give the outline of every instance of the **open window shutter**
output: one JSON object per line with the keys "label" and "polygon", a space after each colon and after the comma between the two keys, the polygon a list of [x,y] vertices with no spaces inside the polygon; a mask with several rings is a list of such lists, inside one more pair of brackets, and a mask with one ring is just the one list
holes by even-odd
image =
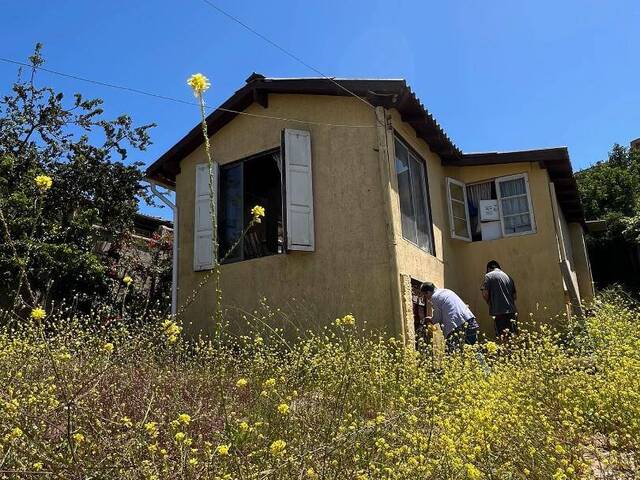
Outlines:
{"label": "open window shutter", "polygon": [[452,238],[468,241],[472,241],[471,234],[466,187],[464,183],[447,176],[447,194],[451,234]]}
{"label": "open window shutter", "polygon": [[[194,270],[198,271],[211,269],[214,265],[213,244],[214,236],[211,212],[211,202],[209,186],[209,167],[208,163],[196,164],[195,191],[194,239]],[[213,192],[218,192],[218,181],[219,175],[218,164],[214,163],[212,171]]]}
{"label": "open window shutter", "polygon": [[314,251],[315,247],[312,178],[312,168],[310,135],[308,131],[284,129],[284,159],[286,190],[286,198],[285,202],[286,210],[287,248],[291,250]]}

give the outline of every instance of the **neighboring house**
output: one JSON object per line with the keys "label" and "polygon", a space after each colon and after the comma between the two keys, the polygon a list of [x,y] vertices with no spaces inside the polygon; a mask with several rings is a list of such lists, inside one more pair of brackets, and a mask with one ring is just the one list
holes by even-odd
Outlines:
{"label": "neighboring house", "polygon": [[[220,255],[229,255],[221,270],[225,306],[252,312],[262,297],[278,308],[299,302],[297,320],[310,327],[319,327],[350,311],[371,328],[379,328],[400,335],[409,343],[414,335],[414,311],[412,287],[425,280],[457,291],[477,315],[485,333],[493,330],[480,290],[486,262],[495,258],[514,279],[518,288],[518,305],[522,316],[540,309],[539,318],[579,310],[579,303],[593,298],[591,273],[583,239],[583,212],[566,147],[501,153],[462,153],[450,140],[403,80],[331,80],[323,78],[271,79],[255,74],[207,120],[216,171]],[[208,174],[201,129],[197,126],[147,169],[147,179],[175,190],[179,223],[178,305],[183,304],[212,267]],[[209,329],[215,297],[210,288],[188,307],[185,318],[197,328]],[[250,219],[249,209],[256,204],[264,205],[267,216],[234,252],[228,251]]]}

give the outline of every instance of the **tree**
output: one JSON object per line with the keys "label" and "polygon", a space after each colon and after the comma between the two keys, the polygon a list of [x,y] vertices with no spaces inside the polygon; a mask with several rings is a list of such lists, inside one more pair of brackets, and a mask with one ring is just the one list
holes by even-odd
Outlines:
{"label": "tree", "polygon": [[615,144],[610,152],[607,160],[598,162],[594,165],[577,173],[576,177],[587,220],[604,220],[606,224],[606,231],[588,234],[586,238],[590,254],[595,279],[602,286],[612,282],[619,282],[635,289],[639,287],[640,259],[640,149],[631,149]]}
{"label": "tree", "polygon": [[[148,130],[155,125],[134,126],[129,115],[122,115],[113,120],[104,119],[101,99],[86,99],[77,92],[71,102],[66,102],[63,94],[36,84],[37,69],[44,63],[39,43],[30,59],[31,68],[25,78],[21,70],[11,92],[0,100],[0,207],[3,223],[0,227],[0,273],[0,298],[5,298],[5,305],[14,301],[7,293],[17,291],[17,301],[38,302],[63,299],[77,294],[76,300],[87,303],[108,293],[109,286],[104,263],[95,250],[96,242],[106,236],[117,240],[130,229],[133,216],[137,210],[139,197],[148,198],[142,183],[142,162],[124,163],[129,149],[144,150],[151,144]],[[51,188],[44,196],[33,181],[37,175],[47,175],[53,179]]]}

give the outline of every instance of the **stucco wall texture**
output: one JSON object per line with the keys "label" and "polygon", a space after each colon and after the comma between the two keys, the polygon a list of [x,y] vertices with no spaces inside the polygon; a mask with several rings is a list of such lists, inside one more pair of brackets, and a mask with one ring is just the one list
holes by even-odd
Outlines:
{"label": "stucco wall texture", "polygon": [[[412,323],[406,308],[393,303],[402,301],[391,275],[395,267],[404,280],[411,278],[454,289],[469,305],[478,318],[484,332],[491,336],[494,327],[480,292],[486,261],[496,259],[514,279],[518,288],[518,306],[522,316],[534,311],[540,319],[564,313],[566,300],[560,268],[547,171],[534,162],[472,167],[446,167],[395,110],[387,111],[387,139],[392,138],[393,130],[426,161],[436,256],[428,254],[402,237],[392,141],[382,146],[374,111],[358,99],[342,97],[270,94],[267,110],[254,103],[246,112],[323,123],[368,126],[355,128],[259,118],[240,115],[210,138],[214,159],[222,165],[279,146],[282,128],[309,129],[311,137],[316,247],[315,252],[293,252],[222,265],[222,287],[225,305],[232,319],[255,309],[263,297],[269,305],[293,312],[295,322],[304,328],[320,328],[343,314],[352,313],[371,328],[400,336]],[[445,185],[447,175],[467,183],[518,173],[528,173],[537,232],[533,234],[488,241],[468,242],[450,239]],[[179,305],[184,305],[207,273],[193,270],[193,234],[195,165],[207,161],[202,147],[181,161],[181,171],[176,180],[176,196],[179,213]],[[212,331],[215,294],[210,283],[186,309],[183,317],[187,329]],[[581,291],[593,288],[580,225],[570,224],[571,239]],[[379,158],[380,149],[389,146],[389,155],[387,164]],[[389,197],[391,209],[384,209]]]}

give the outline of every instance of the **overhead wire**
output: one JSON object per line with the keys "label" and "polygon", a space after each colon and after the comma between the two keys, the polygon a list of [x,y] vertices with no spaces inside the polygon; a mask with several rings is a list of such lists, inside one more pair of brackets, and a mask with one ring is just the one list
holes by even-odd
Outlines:
{"label": "overhead wire", "polygon": [[[62,77],[110,88],[124,91],[135,94],[142,95],[166,101],[192,106],[199,106],[198,103],[164,95],[146,91],[140,89],[89,78],[52,69],[38,65],[34,65],[8,58],[0,57],[0,61],[7,63],[38,70]],[[304,124],[344,128],[375,128],[375,125],[341,124],[315,121],[253,113],[235,110],[222,107],[216,107],[204,106],[208,111],[220,111],[257,118],[272,120],[285,121]]]}

